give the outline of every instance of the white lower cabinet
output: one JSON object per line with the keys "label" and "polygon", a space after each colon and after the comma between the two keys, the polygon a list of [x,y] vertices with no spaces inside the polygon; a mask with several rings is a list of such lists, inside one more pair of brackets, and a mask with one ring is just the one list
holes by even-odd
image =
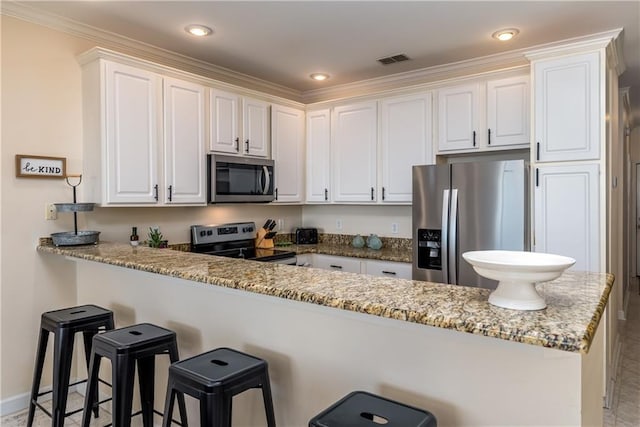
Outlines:
{"label": "white lower cabinet", "polygon": [[571,269],[579,271],[601,271],[603,266],[600,265],[600,211],[599,164],[556,165],[538,166],[535,171],[534,204],[535,225],[534,244],[534,251],[568,256],[576,259],[576,263]]}
{"label": "white lower cabinet", "polygon": [[362,260],[358,258],[345,257],[320,254],[314,254],[313,267],[322,269],[355,273],[361,273],[361,266]]}
{"label": "white lower cabinet", "polygon": [[369,260],[365,260],[362,273],[369,275],[402,279],[412,279],[412,264],[408,263],[387,261]]}

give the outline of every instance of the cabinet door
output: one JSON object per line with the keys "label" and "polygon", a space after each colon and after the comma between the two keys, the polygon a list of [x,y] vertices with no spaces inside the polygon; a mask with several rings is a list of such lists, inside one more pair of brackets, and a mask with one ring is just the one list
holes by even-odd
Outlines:
{"label": "cabinet door", "polygon": [[318,254],[314,254],[314,267],[329,270],[356,273],[361,273],[361,260],[356,258]]}
{"label": "cabinet door", "polygon": [[306,173],[306,202],[330,202],[330,143],[331,139],[330,120],[330,109],[311,111],[307,112],[306,141],[307,150]]}
{"label": "cabinet door", "polygon": [[362,271],[368,275],[402,279],[412,279],[412,264],[408,263],[386,261],[368,260],[365,263],[366,271]]}
{"label": "cabinet door", "polygon": [[535,168],[536,183],[534,191],[535,239],[534,251],[568,256],[577,260],[572,269],[579,271],[600,271],[600,235],[599,164],[583,164],[579,165],[545,166]]}
{"label": "cabinet door", "polygon": [[103,156],[103,166],[106,172],[105,185],[106,203],[122,203],[153,204],[158,202],[157,194],[159,181],[158,172],[159,120],[161,95],[161,78],[156,74],[120,64],[105,61],[105,100],[106,114],[104,125],[106,136],[106,156]]}
{"label": "cabinet door", "polygon": [[269,105],[265,102],[249,98],[243,98],[243,138],[241,150],[244,154],[252,156],[265,157],[269,156]]}
{"label": "cabinet door", "polygon": [[411,202],[412,196],[412,165],[432,164],[432,100],[431,93],[418,95],[381,100],[381,172],[382,178],[381,201],[385,203],[402,202]]}
{"label": "cabinet door", "polygon": [[304,111],[277,105],[272,105],[271,125],[272,133],[272,155],[275,162],[275,202],[299,202],[303,201],[304,183]]}
{"label": "cabinet door", "polygon": [[376,198],[375,190],[376,182],[376,154],[377,132],[376,101],[359,104],[338,107],[334,108],[332,123],[332,140],[331,144],[333,175],[333,200],[339,202],[374,202]]}
{"label": "cabinet door", "polygon": [[535,106],[535,141],[539,146],[537,153],[539,161],[553,161],[598,159],[600,155],[600,118],[605,113],[600,111],[600,68],[599,53],[595,52],[556,59],[539,61],[534,64]]}
{"label": "cabinet door", "polygon": [[210,145],[209,149],[213,151],[238,154],[236,153],[240,153],[240,142],[238,116],[239,110],[239,96],[235,94],[214,89],[210,90]]}
{"label": "cabinet door", "polygon": [[528,145],[530,140],[529,129],[529,76],[519,76],[511,78],[489,81],[487,85],[487,133],[486,137],[488,147],[499,147],[517,145]]}
{"label": "cabinet door", "polygon": [[164,194],[164,203],[206,204],[204,129],[204,88],[199,85],[165,77],[164,82],[164,175],[165,179]]}
{"label": "cabinet door", "polygon": [[479,97],[480,93],[479,84],[464,85],[441,89],[438,93],[438,151],[477,149],[480,145],[479,124]]}

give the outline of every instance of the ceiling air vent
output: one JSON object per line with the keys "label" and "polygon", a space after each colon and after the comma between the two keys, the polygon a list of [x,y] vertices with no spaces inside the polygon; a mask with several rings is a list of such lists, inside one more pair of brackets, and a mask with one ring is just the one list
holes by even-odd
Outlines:
{"label": "ceiling air vent", "polygon": [[410,59],[406,54],[399,54],[395,55],[378,59],[377,61],[384,65],[387,65],[398,62],[406,61]]}

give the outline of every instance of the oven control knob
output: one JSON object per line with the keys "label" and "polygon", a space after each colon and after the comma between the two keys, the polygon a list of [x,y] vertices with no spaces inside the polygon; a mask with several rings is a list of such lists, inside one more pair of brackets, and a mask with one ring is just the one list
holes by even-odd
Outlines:
{"label": "oven control knob", "polygon": [[214,233],[213,232],[212,230],[207,230],[207,235],[210,236]]}
{"label": "oven control knob", "polygon": [[202,230],[202,232],[201,230],[199,234],[202,238],[203,237],[206,235],[206,231]]}

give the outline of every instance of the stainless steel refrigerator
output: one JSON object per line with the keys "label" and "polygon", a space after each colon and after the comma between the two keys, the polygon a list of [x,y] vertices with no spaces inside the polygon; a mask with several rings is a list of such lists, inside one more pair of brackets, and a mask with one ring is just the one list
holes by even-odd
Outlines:
{"label": "stainless steel refrigerator", "polygon": [[529,175],[528,164],[523,160],[506,160],[433,165],[413,166],[413,194],[412,217],[413,241],[413,279],[495,289],[497,282],[479,276],[462,257],[463,252],[477,250],[530,250],[529,235],[528,179]]}

